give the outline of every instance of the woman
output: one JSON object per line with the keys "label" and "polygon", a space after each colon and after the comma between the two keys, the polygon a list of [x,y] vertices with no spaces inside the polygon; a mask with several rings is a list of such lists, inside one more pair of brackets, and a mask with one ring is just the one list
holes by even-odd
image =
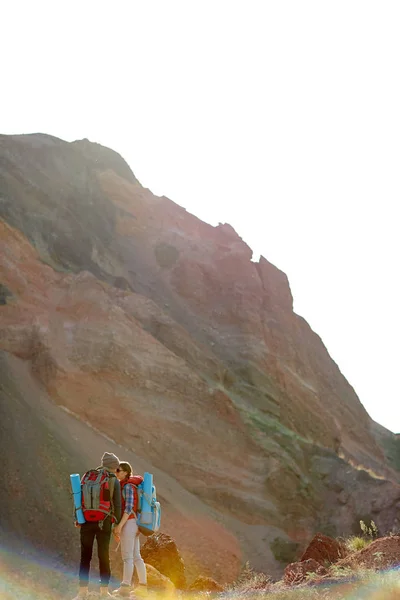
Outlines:
{"label": "woman", "polygon": [[140,586],[135,592],[146,592],[147,588],[147,580],[145,564],[140,553],[140,544],[136,513],[138,505],[138,495],[137,486],[143,482],[143,477],[139,475],[132,476],[132,468],[130,464],[122,461],[116,471],[117,478],[119,479],[121,489],[122,515],[120,523],[114,527],[113,531],[116,538],[120,543],[123,562],[123,580],[118,590],[115,592],[122,596],[129,597],[134,567],[136,567]]}

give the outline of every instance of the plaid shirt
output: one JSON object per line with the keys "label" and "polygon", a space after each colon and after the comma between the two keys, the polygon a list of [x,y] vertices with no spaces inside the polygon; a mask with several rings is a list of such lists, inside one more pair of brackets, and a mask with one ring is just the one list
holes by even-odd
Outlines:
{"label": "plaid shirt", "polygon": [[125,502],[125,508],[124,512],[130,515],[132,512],[134,504],[134,490],[132,485],[130,484],[126,484],[123,489],[123,495]]}

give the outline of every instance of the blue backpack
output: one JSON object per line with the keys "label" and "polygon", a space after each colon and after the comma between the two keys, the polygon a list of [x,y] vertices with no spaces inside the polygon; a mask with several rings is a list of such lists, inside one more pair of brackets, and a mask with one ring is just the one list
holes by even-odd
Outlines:
{"label": "blue backpack", "polygon": [[146,536],[150,536],[157,532],[160,528],[161,516],[161,507],[156,497],[156,489],[153,483],[153,475],[145,471],[143,482],[138,486],[139,500],[139,505],[137,522],[140,533]]}

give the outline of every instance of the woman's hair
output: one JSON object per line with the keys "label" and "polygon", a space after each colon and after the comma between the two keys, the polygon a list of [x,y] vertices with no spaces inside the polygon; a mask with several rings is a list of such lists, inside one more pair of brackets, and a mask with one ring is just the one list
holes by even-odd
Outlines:
{"label": "woman's hair", "polygon": [[132,469],[131,465],[127,462],[120,462],[119,468],[123,471],[127,473],[127,475],[129,478],[132,474]]}

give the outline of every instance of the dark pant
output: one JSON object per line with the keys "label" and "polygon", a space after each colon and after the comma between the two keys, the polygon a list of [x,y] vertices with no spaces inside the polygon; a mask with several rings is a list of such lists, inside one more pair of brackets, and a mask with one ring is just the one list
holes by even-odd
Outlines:
{"label": "dark pant", "polygon": [[94,541],[96,537],[97,543],[101,586],[108,586],[110,579],[110,568],[109,549],[111,533],[111,528],[107,527],[101,530],[97,523],[91,523],[87,522],[82,525],[80,529],[81,551],[81,559],[79,573],[79,585],[83,587],[88,585],[89,579],[90,561],[91,563]]}

